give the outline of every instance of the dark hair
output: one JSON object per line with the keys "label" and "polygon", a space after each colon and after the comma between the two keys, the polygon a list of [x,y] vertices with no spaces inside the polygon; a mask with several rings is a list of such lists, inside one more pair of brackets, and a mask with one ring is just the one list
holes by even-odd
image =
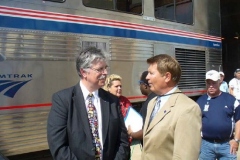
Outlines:
{"label": "dark hair", "polygon": [[149,84],[146,78],[148,74],[148,71],[144,71],[141,76],[140,79],[142,82],[149,86]]}

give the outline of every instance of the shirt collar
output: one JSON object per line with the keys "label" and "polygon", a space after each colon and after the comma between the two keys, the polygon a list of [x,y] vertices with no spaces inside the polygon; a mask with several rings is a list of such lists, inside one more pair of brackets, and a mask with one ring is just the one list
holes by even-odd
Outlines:
{"label": "shirt collar", "polygon": [[[87,100],[89,93],[90,93],[83,83],[82,83],[80,79],[80,87],[81,87],[84,98],[84,100]],[[92,92],[93,96],[96,98],[98,98],[98,90],[96,90]]]}
{"label": "shirt collar", "polygon": [[169,96],[174,92],[175,92],[178,86],[175,86],[175,87],[170,90],[170,91],[165,94],[166,95],[168,95],[165,97]]}
{"label": "shirt collar", "polygon": [[[173,94],[171,93],[174,93],[178,87],[179,86],[176,86],[173,88],[168,92],[162,96],[160,96],[161,98],[162,100],[162,98],[167,99]],[[164,96],[165,95],[167,96]]]}

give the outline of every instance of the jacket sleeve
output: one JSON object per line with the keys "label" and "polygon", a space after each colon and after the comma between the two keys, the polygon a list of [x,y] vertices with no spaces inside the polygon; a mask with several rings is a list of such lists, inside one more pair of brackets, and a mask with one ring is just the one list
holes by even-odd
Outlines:
{"label": "jacket sleeve", "polygon": [[120,118],[120,124],[119,122],[120,126],[119,133],[120,138],[118,150],[116,155],[115,160],[129,160],[130,156],[130,146],[128,138],[127,129],[126,129],[124,121],[123,116],[120,110],[120,107],[117,107],[119,116]]}
{"label": "jacket sleeve", "polygon": [[68,111],[66,101],[64,105],[64,103],[63,99],[56,93],[55,93],[52,98],[52,106],[48,117],[47,126],[47,138],[49,146],[49,148],[53,157],[53,159],[58,160],[77,160],[76,156],[72,153],[68,145],[67,125],[68,113]]}
{"label": "jacket sleeve", "polygon": [[173,156],[173,160],[177,159],[192,160],[197,160],[200,152],[201,142],[201,128],[202,124],[201,119],[201,112],[199,107],[196,103],[196,105],[193,105],[193,107],[180,116],[177,122],[176,127],[174,133],[174,145]]}

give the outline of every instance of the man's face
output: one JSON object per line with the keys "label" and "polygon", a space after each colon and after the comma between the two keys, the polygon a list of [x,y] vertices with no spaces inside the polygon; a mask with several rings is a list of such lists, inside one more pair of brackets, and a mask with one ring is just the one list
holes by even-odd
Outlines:
{"label": "man's face", "polygon": [[146,83],[145,85],[145,83],[140,81],[139,84],[140,90],[142,94],[147,96],[148,94],[147,89],[148,87]]}
{"label": "man's face", "polygon": [[150,88],[151,91],[155,93],[160,95],[164,93],[161,92],[166,88],[167,84],[166,83],[166,78],[163,74],[162,76],[157,69],[157,65],[156,63],[154,64],[150,64],[148,70],[148,74],[146,78],[148,81]]}
{"label": "man's face", "polygon": [[219,88],[220,86],[220,80],[216,81],[215,81],[208,79],[206,80],[207,92],[209,95],[215,97],[213,96],[218,96],[220,92]]}
{"label": "man's face", "polygon": [[84,78],[83,79],[85,82],[86,80],[87,85],[92,89],[96,90],[104,86],[107,74],[108,74],[107,69],[108,66],[107,66],[106,62],[102,61],[97,61],[99,62],[93,63],[91,67],[84,71],[83,70],[83,74],[82,74]]}
{"label": "man's face", "polygon": [[225,75],[220,74],[220,82],[223,82],[224,76]]}
{"label": "man's face", "polygon": [[240,72],[236,72],[238,73],[235,73],[237,79],[240,79]]}

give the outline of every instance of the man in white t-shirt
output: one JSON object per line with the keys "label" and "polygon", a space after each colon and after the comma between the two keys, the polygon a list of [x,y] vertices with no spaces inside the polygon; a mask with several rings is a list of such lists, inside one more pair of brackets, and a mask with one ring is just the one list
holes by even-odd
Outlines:
{"label": "man in white t-shirt", "polygon": [[233,95],[236,99],[240,101],[240,67],[238,70],[237,68],[235,72],[234,73],[234,77],[229,83],[229,93]]}

